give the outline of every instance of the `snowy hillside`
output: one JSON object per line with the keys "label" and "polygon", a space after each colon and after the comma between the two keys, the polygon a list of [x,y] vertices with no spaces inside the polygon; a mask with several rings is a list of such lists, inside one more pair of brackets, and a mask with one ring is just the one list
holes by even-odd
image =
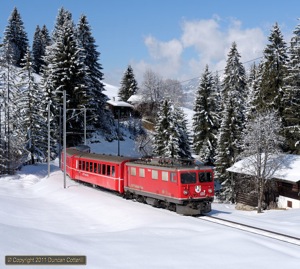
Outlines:
{"label": "snowy hillside", "polygon": [[[141,268],[145,269],[162,268],[219,268],[226,269],[241,268],[245,269],[262,268],[284,268],[295,269],[299,267],[300,259],[300,247],[249,233],[236,230],[205,222],[196,218],[180,216],[176,213],[127,200],[108,192],[81,185],[68,179],[66,189],[63,188],[63,175],[56,164],[51,164],[51,176],[47,178],[47,165],[26,166],[16,176],[0,178],[0,242],[1,268],[5,267],[5,255],[86,255],[87,266],[75,266],[79,268],[97,269],[102,268]],[[257,225],[269,229],[273,229],[283,232],[288,232],[299,237],[300,210],[268,211],[263,213],[235,211],[232,205],[218,204],[213,204],[213,215]],[[34,268],[48,269],[54,266],[39,266],[35,265]],[[10,264],[9,268],[20,268]],[[70,266],[59,266],[59,268],[70,268]]]}

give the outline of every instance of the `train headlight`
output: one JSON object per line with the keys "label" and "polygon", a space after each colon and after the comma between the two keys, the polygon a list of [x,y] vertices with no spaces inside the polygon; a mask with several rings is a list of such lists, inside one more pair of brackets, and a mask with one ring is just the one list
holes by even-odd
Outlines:
{"label": "train headlight", "polygon": [[183,192],[184,195],[188,195],[189,193],[188,189],[184,189]]}
{"label": "train headlight", "polygon": [[209,194],[213,193],[213,190],[209,188],[208,191],[208,193],[211,193]]}

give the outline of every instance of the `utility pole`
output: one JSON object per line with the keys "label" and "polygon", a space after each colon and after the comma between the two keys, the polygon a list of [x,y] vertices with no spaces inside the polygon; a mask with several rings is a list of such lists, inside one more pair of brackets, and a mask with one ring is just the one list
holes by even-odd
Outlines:
{"label": "utility pole", "polygon": [[120,156],[120,107],[118,110],[118,156]]}
{"label": "utility pole", "polygon": [[66,188],[66,90],[64,90],[63,93],[63,154],[64,172],[64,188]]}
{"label": "utility pole", "polygon": [[50,175],[50,102],[49,100],[48,107],[48,178]]}

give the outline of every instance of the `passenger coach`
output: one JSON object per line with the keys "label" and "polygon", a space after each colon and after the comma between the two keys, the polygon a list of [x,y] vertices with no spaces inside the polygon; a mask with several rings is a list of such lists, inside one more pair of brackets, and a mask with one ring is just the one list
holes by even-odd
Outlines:
{"label": "passenger coach", "polygon": [[124,193],[124,164],[129,161],[134,159],[127,157],[115,156],[103,154],[96,154],[88,152],[83,152],[75,148],[68,148],[66,151],[66,174],[68,174],[71,179],[78,180],[89,183],[93,185],[103,187],[120,193]]}

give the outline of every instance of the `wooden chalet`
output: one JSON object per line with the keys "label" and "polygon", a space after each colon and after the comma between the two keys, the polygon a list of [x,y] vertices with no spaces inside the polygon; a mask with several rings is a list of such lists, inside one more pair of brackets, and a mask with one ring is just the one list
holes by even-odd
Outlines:
{"label": "wooden chalet", "polygon": [[115,97],[111,100],[108,100],[107,103],[107,108],[112,111],[113,114],[115,119],[127,119],[132,115],[134,106],[126,102],[117,100]]}
{"label": "wooden chalet", "polygon": [[[281,159],[280,160],[282,165],[274,174],[271,180],[275,183],[276,187],[276,196],[277,206],[280,208],[300,208],[300,155],[285,154],[277,157]],[[246,158],[242,160],[237,162],[231,167],[227,169],[228,172],[243,175],[249,176],[251,179],[251,175],[249,167],[250,164],[249,159]],[[243,197],[244,201],[251,200],[250,194],[246,198],[244,194]]]}

